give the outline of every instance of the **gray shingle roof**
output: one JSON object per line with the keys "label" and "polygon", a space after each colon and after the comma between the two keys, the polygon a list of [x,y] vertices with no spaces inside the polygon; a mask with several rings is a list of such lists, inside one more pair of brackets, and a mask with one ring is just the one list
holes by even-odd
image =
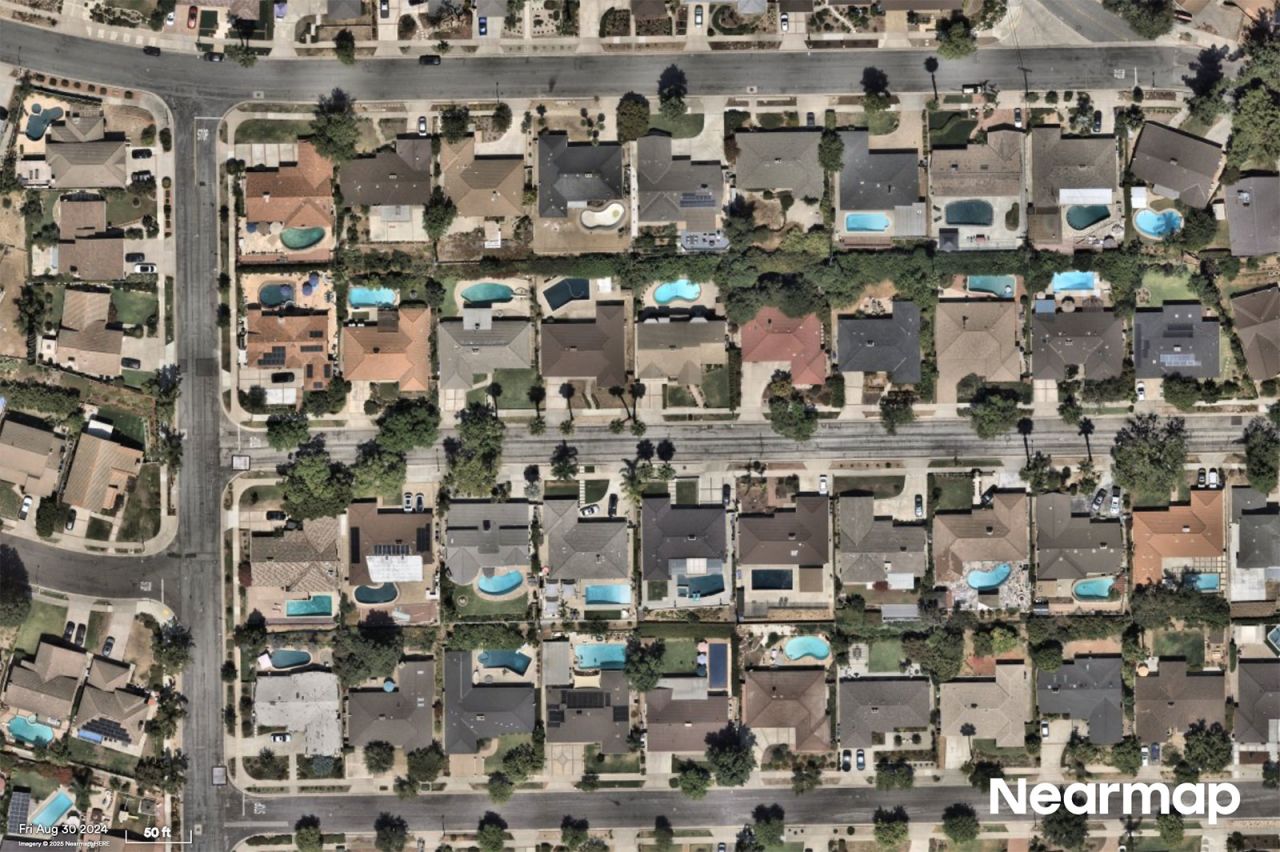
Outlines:
{"label": "gray shingle roof", "polygon": [[1267,496],[1249,487],[1237,487],[1232,489],[1231,497],[1232,521],[1239,526],[1239,538],[1235,564],[1242,569],[1275,569],[1280,572],[1280,506],[1268,502]]}
{"label": "gray shingle roof", "polygon": [[550,580],[626,580],[631,576],[628,562],[629,546],[626,520],[622,518],[582,518],[579,513],[579,504],[576,498],[545,499],[543,506],[543,522],[548,544],[548,575]]}
{"label": "gray shingle roof", "polygon": [[486,374],[499,368],[514,369],[528,368],[532,363],[532,325],[525,319],[492,319],[488,320],[477,325],[464,319],[442,319],[438,325],[438,354],[440,365],[440,383],[443,388],[460,390],[472,388],[475,374]]}
{"label": "gray shingle roof", "polygon": [[1237,741],[1244,743],[1280,743],[1280,660],[1275,659],[1265,660],[1240,660],[1237,669],[1238,686],[1235,697],[1238,704],[1235,715],[1234,733]]}
{"label": "gray shingle roof", "polygon": [[397,690],[389,693],[382,689],[368,690],[351,690],[348,700],[348,738],[353,746],[360,747],[376,741],[387,742],[398,748],[408,751],[429,746],[433,740],[435,681],[435,663],[432,659],[402,662],[396,676]]}
{"label": "gray shingle roof", "polygon": [[994,129],[987,132],[985,142],[974,142],[960,148],[935,148],[930,155],[930,194],[935,198],[1019,196],[1024,185],[1023,170],[1023,146],[1025,137],[1022,131],[1013,129]]}
{"label": "gray shingle roof", "polygon": [[1231,248],[1231,253],[1236,256],[1258,256],[1280,252],[1280,182],[1280,175],[1271,174],[1245,177],[1226,187],[1224,193]]}
{"label": "gray shingle roof", "polygon": [[1136,145],[1130,168],[1135,178],[1151,185],[1162,195],[1181,200],[1190,207],[1205,208],[1211,199],[1219,166],[1223,155],[1219,146],[1207,140],[1187,134],[1161,124],[1146,123]]}
{"label": "gray shingle roof", "polygon": [[1123,320],[1112,311],[1075,311],[1068,313],[1032,314],[1032,350],[1033,376],[1038,379],[1065,380],[1070,366],[1078,367],[1084,378],[1093,380],[1111,378],[1121,375],[1126,349]]}
{"label": "gray shingle roof", "polygon": [[551,742],[598,744],[602,754],[625,754],[628,750],[627,737],[630,730],[629,700],[630,695],[625,673],[618,671],[606,671],[601,674],[599,686],[574,688],[551,686],[546,687],[546,718],[547,740]]}
{"label": "gray shingle roof", "polygon": [[[1280,374],[1280,286],[1273,285],[1235,296],[1231,300],[1236,330],[1241,342],[1250,377],[1256,381],[1263,381]],[[1280,210],[1272,221],[1275,232],[1280,235]]]}
{"label": "gray shingle roof", "polygon": [[588,321],[576,319],[544,322],[541,326],[542,357],[541,362],[542,375],[549,378],[568,378],[593,379],[604,388],[622,384],[626,377],[626,308],[622,302],[596,303],[596,317]]}
{"label": "gray shingle roof", "polygon": [[[726,554],[726,529],[724,509],[720,505],[673,506],[668,496],[645,497],[643,502],[641,524],[642,574],[644,580],[667,581],[685,573],[684,565],[687,560],[706,560],[710,563],[716,563],[715,572],[722,570]],[[713,572],[709,563],[708,574]]]}
{"label": "gray shingle roof", "polygon": [[818,198],[822,196],[824,176],[817,157],[821,133],[807,130],[790,130],[786,131],[737,133],[735,137],[739,150],[735,165],[736,184],[739,189],[749,191],[790,191],[798,199],[809,197]]}
{"label": "gray shingle roof", "polygon": [[526,566],[529,560],[530,532],[530,507],[528,503],[456,502],[450,505],[446,521],[445,558],[451,579],[457,584],[464,585],[474,582],[481,571],[510,566]]}
{"label": "gray shingle roof", "polygon": [[748,515],[739,517],[739,562],[744,565],[773,565],[818,566],[827,564],[829,560],[830,532],[830,515],[828,499],[822,496],[804,495],[797,498],[795,508],[776,511],[768,515]]}
{"label": "gray shingle roof", "polygon": [[873,150],[869,148],[869,133],[863,129],[839,133],[843,146],[843,159],[839,182],[839,209],[844,210],[890,210],[896,207],[914,204],[921,196],[918,162],[921,154],[917,151]]}
{"label": "gray shingle roof", "polygon": [[534,687],[528,684],[478,685],[474,683],[471,665],[472,655],[466,651],[450,651],[445,654],[444,747],[448,754],[476,754],[482,741],[495,738],[504,734],[533,733],[536,717],[536,697]]}
{"label": "gray shingle roof", "polygon": [[1171,733],[1182,733],[1194,723],[1203,722],[1208,725],[1225,722],[1225,679],[1221,671],[1188,672],[1186,661],[1177,659],[1161,659],[1157,672],[1145,677],[1137,677],[1135,683],[1135,732],[1143,743],[1164,742]]}
{"label": "gray shingle roof", "polygon": [[638,218],[641,223],[672,223],[684,221],[694,211],[710,211],[713,215],[722,206],[724,198],[724,179],[721,164],[717,162],[695,163],[688,157],[673,157],[671,150],[671,137],[663,135],[648,135],[637,140],[636,176],[638,197]]}
{"label": "gray shingle roof", "polygon": [[927,569],[926,545],[927,532],[924,526],[895,524],[891,519],[874,517],[874,498],[869,496],[841,496],[838,501],[839,546],[836,553],[837,574],[843,582],[864,584],[886,581],[889,575],[907,574],[920,579]]}
{"label": "gray shingle roof", "polygon": [[1166,304],[1160,310],[1138,311],[1134,317],[1134,357],[1137,378],[1160,378],[1176,374],[1188,377],[1201,378],[1217,377],[1219,370],[1219,324],[1216,318],[1206,318],[1200,304]]}
{"label": "gray shingle roof", "polygon": [[921,379],[920,326],[920,311],[918,306],[909,301],[894,301],[892,315],[877,317],[839,317],[837,329],[838,368],[842,372],[887,372],[894,384],[915,384]]}
{"label": "gray shingle roof", "polygon": [[1121,661],[1119,657],[1077,657],[1074,661],[1065,663],[1055,672],[1037,672],[1037,703],[1043,713],[1067,716],[1076,721],[1088,721],[1088,739],[1096,745],[1112,745],[1123,739],[1123,692],[1121,676]]}
{"label": "gray shingle roof", "polygon": [[396,139],[394,150],[379,151],[373,156],[351,160],[342,165],[339,172],[339,182],[344,204],[348,206],[424,205],[431,197],[433,156],[432,139],[423,137]]}
{"label": "gray shingle roof", "polygon": [[1109,189],[1115,191],[1118,186],[1117,151],[1115,137],[1067,137],[1062,135],[1062,128],[1055,126],[1035,127],[1032,131],[1032,197],[1035,208],[1045,210],[1059,207],[1062,190]]}
{"label": "gray shingle roof", "polygon": [[588,144],[570,144],[566,134],[543,134],[538,140],[539,215],[546,218],[563,218],[567,216],[570,203],[604,202],[621,199],[623,195],[622,180],[622,147],[616,143]]}
{"label": "gray shingle roof", "polygon": [[874,744],[873,734],[888,734],[899,730],[930,727],[933,693],[930,681],[923,678],[874,677],[840,681],[838,690],[841,747],[868,748]]}
{"label": "gray shingle roof", "polygon": [[1121,524],[1115,520],[1093,521],[1086,515],[1072,515],[1071,495],[1051,493],[1036,498],[1036,530],[1038,555],[1037,580],[1079,579],[1093,575],[1113,575],[1124,571],[1125,551]]}

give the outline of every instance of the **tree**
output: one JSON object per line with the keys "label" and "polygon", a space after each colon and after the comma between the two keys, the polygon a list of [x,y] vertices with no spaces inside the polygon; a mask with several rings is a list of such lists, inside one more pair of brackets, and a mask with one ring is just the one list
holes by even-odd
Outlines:
{"label": "tree", "polygon": [[1118,743],[1111,747],[1108,759],[1110,764],[1124,775],[1135,776],[1141,768],[1141,742],[1135,735],[1128,735]]}
{"label": "tree", "polygon": [[1191,252],[1197,252],[1209,245],[1215,237],[1218,224],[1214,215],[1211,211],[1205,208],[1185,208],[1182,210],[1183,220],[1182,228],[1171,238],[1173,243]]}
{"label": "tree", "polygon": [[510,105],[505,102],[499,102],[495,108],[491,120],[491,129],[495,132],[501,134],[505,134],[510,127],[512,122],[512,111]]}
{"label": "tree", "polygon": [[942,816],[942,828],[947,837],[955,844],[961,844],[971,842],[978,837],[980,830],[979,820],[975,811],[972,807],[966,804],[954,804],[945,809]]}
{"label": "tree", "polygon": [[360,133],[359,125],[354,110],[354,102],[342,89],[334,88],[330,95],[320,97],[311,122],[311,140],[319,154],[338,163],[354,158],[356,151],[356,146]]}
{"label": "tree", "polygon": [[1103,7],[1124,18],[1134,32],[1143,38],[1154,39],[1169,32],[1172,28],[1174,20],[1172,0],[1103,0]]}
{"label": "tree", "polygon": [[911,789],[914,785],[914,770],[905,760],[899,759],[892,760],[884,759],[877,763],[875,781],[876,789],[883,791],[898,789]]}
{"label": "tree", "polygon": [[16,627],[25,622],[30,612],[32,592],[27,571],[17,551],[7,544],[0,544],[0,627]]}
{"label": "tree", "polygon": [[875,113],[882,112],[888,109],[891,103],[888,85],[888,78],[884,71],[873,67],[865,67],[863,73],[861,83],[863,91],[863,102],[864,110],[868,113]]}
{"label": "tree", "polygon": [[408,823],[402,818],[383,811],[374,822],[375,840],[375,847],[381,852],[401,852],[406,846],[408,839]]}
{"label": "tree", "polygon": [[1117,484],[1126,490],[1154,494],[1169,494],[1182,476],[1187,456],[1187,444],[1184,421],[1180,418],[1162,419],[1154,414],[1141,414],[1130,418],[1118,432],[1112,449],[1113,469]]}
{"label": "tree", "polygon": [[1084,411],[1079,401],[1074,393],[1068,393],[1060,402],[1058,408],[1058,413],[1061,419],[1069,425],[1079,425],[1084,415]]}
{"label": "tree", "polygon": [[151,650],[154,664],[158,666],[163,673],[175,674],[185,669],[190,660],[194,644],[189,629],[172,618],[163,624],[159,624],[153,629]]}
{"label": "tree", "polygon": [[440,417],[439,411],[431,401],[425,398],[401,398],[385,411],[378,421],[379,431],[376,442],[391,452],[406,453],[415,448],[431,446],[437,440]]}
{"label": "tree", "polygon": [[768,849],[781,847],[784,843],[785,829],[785,811],[779,804],[765,805],[757,805],[753,812],[753,833],[755,838],[764,848]]}
{"label": "tree", "polygon": [[491,812],[486,812],[479,822],[476,838],[476,843],[481,852],[502,852],[506,844],[507,836],[507,824],[498,814]]}
{"label": "tree", "polygon": [[1280,105],[1276,101],[1275,88],[1280,88],[1280,83],[1270,89],[1265,86],[1253,86],[1238,97],[1232,117],[1232,131],[1228,151],[1228,164],[1238,167],[1248,162],[1274,162],[1280,155]]}
{"label": "tree", "polygon": [[645,97],[634,92],[630,92],[622,96],[617,107],[616,118],[616,125],[619,142],[624,143],[635,140],[646,134],[649,128],[651,115],[649,102]]}
{"label": "tree", "polygon": [[429,237],[433,242],[439,240],[447,233],[455,218],[457,212],[455,204],[449,196],[445,194],[441,186],[437,185],[433,190],[424,210],[424,227]]}
{"label": "tree", "polygon": [[323,845],[323,837],[319,819],[314,816],[304,816],[297,821],[294,828],[294,844],[298,852],[321,852]]}
{"label": "tree", "polygon": [[356,43],[354,35],[349,29],[343,29],[334,36],[334,44],[335,54],[339,61],[347,65],[353,65],[356,60]]}
{"label": "tree", "polygon": [[1264,418],[1255,418],[1245,429],[1244,435],[1246,466],[1246,471],[1251,487],[1264,494],[1268,494],[1276,488],[1278,476],[1280,472],[1280,433]]}
{"label": "tree", "polygon": [[844,143],[839,134],[833,130],[824,130],[819,144],[818,155],[819,162],[825,172],[832,173],[839,173],[843,168]]}
{"label": "tree", "polygon": [[950,60],[959,59],[969,55],[977,50],[977,41],[968,21],[963,18],[952,18],[950,19],[941,19],[938,24],[937,41],[937,53],[941,58]]}
{"label": "tree", "polygon": [[457,437],[445,441],[445,451],[448,468],[444,482],[450,491],[473,496],[489,496],[496,484],[501,462],[505,427],[490,407],[481,402],[472,402],[460,413]]}
{"label": "tree", "polygon": [[909,818],[905,809],[900,806],[892,809],[878,808],[873,816],[874,836],[878,844],[885,848],[895,848],[906,842],[909,834]]}
{"label": "tree", "polygon": [[1208,726],[1201,722],[1197,722],[1188,729],[1185,738],[1183,757],[1186,762],[1200,772],[1215,773],[1221,772],[1232,764],[1233,745],[1231,735],[1218,723]]}
{"label": "tree", "polygon": [[176,735],[180,721],[187,716],[186,704],[188,700],[169,685],[162,685],[156,694],[156,708],[152,717],[145,724],[146,733],[163,741]]}
{"label": "tree", "polygon": [[712,780],[710,771],[694,761],[682,761],[676,760],[677,787],[687,797],[695,800],[703,798],[709,789]]}
{"label": "tree", "polygon": [[464,105],[450,105],[443,110],[440,115],[441,127],[441,134],[446,141],[452,143],[460,142],[468,135],[470,122],[469,109]]}
{"label": "tree", "polygon": [[766,390],[770,425],[777,434],[798,442],[808,441],[816,431],[818,419],[817,411],[793,385],[790,375],[783,371],[778,371]]}
{"label": "tree", "polygon": [[335,517],[344,512],[353,495],[353,475],[345,465],[333,461],[321,445],[314,442],[300,448],[291,463],[282,467],[284,509],[292,517],[301,520],[324,517]]}
{"label": "tree", "polygon": [[791,786],[794,794],[801,795],[819,787],[822,783],[822,766],[818,760],[810,758],[796,760],[793,766]]}
{"label": "tree", "polygon": [[1078,850],[1083,848],[1088,838],[1088,816],[1081,814],[1073,814],[1063,806],[1042,819],[1042,829],[1045,839],[1055,845],[1067,850]]}
{"label": "tree", "polygon": [[560,841],[561,845],[571,852],[575,852],[589,839],[589,825],[587,820],[574,818],[566,814],[562,820]]}
{"label": "tree", "polygon": [[1163,842],[1171,847],[1176,847],[1182,842],[1185,830],[1185,823],[1181,814],[1172,812],[1157,815],[1156,822],[1160,837]]}
{"label": "tree", "polygon": [[579,473],[578,454],[578,449],[562,440],[553,450],[551,456],[551,475],[558,481],[566,482],[575,479]]}
{"label": "tree", "polygon": [[333,670],[343,685],[349,687],[373,678],[392,676],[404,653],[404,639],[401,630],[392,623],[378,624],[367,621],[354,628],[344,625],[334,632],[333,647]]}
{"label": "tree", "polygon": [[751,773],[757,767],[754,752],[755,736],[747,727],[731,723],[724,728],[707,736],[706,758],[711,767],[717,784],[727,787],[741,786],[747,782]]}
{"label": "tree", "polygon": [[669,819],[664,816],[655,817],[655,826],[653,834],[653,839],[655,847],[655,852],[670,852],[674,847],[675,832]]}
{"label": "tree", "polygon": [[624,671],[631,689],[636,692],[646,692],[654,688],[664,672],[663,661],[665,650],[664,642],[660,639],[656,639],[646,644],[634,636],[628,643]]}
{"label": "tree", "polygon": [[1271,789],[1275,789],[1280,788],[1280,762],[1268,760],[1263,765],[1262,775],[1264,788]]}
{"label": "tree", "polygon": [[1036,645],[1031,648],[1030,657],[1036,667],[1040,671],[1049,672],[1058,670],[1062,666],[1063,658],[1063,646],[1055,640],[1049,640]]}
{"label": "tree", "polygon": [[916,399],[914,391],[907,389],[894,389],[881,396],[879,407],[881,423],[889,434],[896,434],[898,428],[914,421],[915,417],[913,406]]}
{"label": "tree", "polygon": [[1018,406],[1019,402],[1018,392],[984,385],[974,397],[966,412],[970,420],[975,433],[982,439],[991,439],[1007,433],[1016,426],[1020,418]]}
{"label": "tree", "polygon": [[156,790],[170,794],[177,794],[185,784],[185,773],[188,766],[188,759],[181,750],[175,751],[165,750],[159,754],[146,756],[138,761],[134,774],[135,780],[141,790]]}
{"label": "tree", "polygon": [[429,747],[412,750],[406,756],[408,778],[417,783],[432,783],[437,779],[447,763],[447,758],[439,743],[433,742]]}
{"label": "tree", "polygon": [[381,774],[390,770],[394,764],[395,756],[395,748],[391,743],[383,741],[374,741],[365,745],[363,755],[365,767],[372,774]]}
{"label": "tree", "polygon": [[970,762],[967,766],[969,784],[974,787],[985,791],[989,789],[992,780],[1005,778],[1002,765],[996,762],[984,761]]}
{"label": "tree", "polygon": [[353,494],[363,496],[374,496],[398,491],[403,487],[406,477],[406,461],[404,455],[387,450],[375,441],[366,442],[358,448],[357,458],[351,469]]}
{"label": "tree", "polygon": [[224,51],[226,58],[236,62],[243,67],[252,67],[256,64],[258,57],[257,51],[246,45],[237,44],[227,45]]}
{"label": "tree", "polygon": [[64,528],[69,514],[69,506],[57,500],[55,494],[48,497],[42,498],[36,512],[35,523],[35,528],[38,535],[43,538],[49,538],[57,531]]}
{"label": "tree", "polygon": [[684,115],[687,110],[685,99],[687,95],[687,78],[684,72],[673,64],[663,70],[659,79],[658,89],[660,104],[660,113],[669,121],[674,121]]}
{"label": "tree", "polygon": [[511,779],[502,772],[494,772],[489,775],[487,785],[487,791],[492,801],[501,804],[509,800],[514,793],[514,785]]}

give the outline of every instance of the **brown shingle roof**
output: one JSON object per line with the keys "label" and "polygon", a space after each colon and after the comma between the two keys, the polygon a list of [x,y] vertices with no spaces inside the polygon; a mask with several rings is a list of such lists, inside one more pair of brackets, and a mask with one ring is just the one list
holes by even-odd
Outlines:
{"label": "brown shingle roof", "polygon": [[431,370],[429,346],[430,328],[430,310],[422,307],[406,307],[396,311],[380,310],[376,324],[361,326],[345,326],[342,331],[342,359],[345,378],[350,381],[397,382],[402,392],[425,392],[428,388]]}
{"label": "brown shingle roof", "polygon": [[598,385],[605,387],[622,384],[626,378],[625,337],[625,304],[620,302],[597,304],[596,317],[589,321],[568,320],[544,323],[541,328],[542,346],[542,373],[549,378],[595,379]]}
{"label": "brown shingle roof", "polygon": [[729,697],[720,695],[695,698],[677,698],[673,688],[661,685],[645,694],[648,749],[655,752],[686,754],[704,752],[707,736],[725,727],[729,720]]}
{"label": "brown shingle roof", "polygon": [[827,375],[827,355],[822,346],[822,324],[815,313],[798,318],[789,317],[776,307],[765,307],[750,321],[741,327],[742,357],[744,362],[788,362],[792,380],[796,386],[811,386],[824,383]]}
{"label": "brown shingle roof", "polygon": [[1201,720],[1208,725],[1225,722],[1225,679],[1221,671],[1188,673],[1186,660],[1177,659],[1162,659],[1159,663],[1157,672],[1135,679],[1135,732],[1142,742],[1162,742],[1173,733],[1180,733]]}
{"label": "brown shingle roof", "polygon": [[278,169],[250,171],[245,178],[245,220],[254,223],[280,223],[287,228],[333,227],[334,207],[331,188],[333,169],[332,162],[319,154],[311,142],[301,141],[297,143],[297,163],[282,165]]}
{"label": "brown shingle roof", "polygon": [[[1274,285],[1233,297],[1231,301],[1235,320],[1235,327],[1244,350],[1249,376],[1256,381],[1264,381],[1280,374],[1280,286]],[[1277,222],[1272,225],[1280,227]]]}
{"label": "brown shingle roof", "polygon": [[1143,182],[1152,184],[1160,194],[1181,200],[1189,206],[1199,208],[1207,206],[1212,196],[1216,177],[1223,155],[1221,147],[1207,140],[1193,136],[1160,124],[1146,123],[1136,145],[1130,168],[1135,178]]}
{"label": "brown shingle roof", "polygon": [[1029,558],[1029,535],[1028,502],[1024,492],[998,492],[993,497],[990,507],[975,509],[965,513],[939,513],[934,515],[934,543],[935,578],[938,583],[956,582],[963,577],[965,563],[990,561],[1015,563],[1024,562]]}
{"label": "brown shingle roof", "polygon": [[768,515],[747,515],[739,517],[739,562],[745,565],[787,565],[820,566],[829,563],[830,515],[827,498],[819,495],[804,495],[797,498],[795,508],[791,510],[780,510]]}
{"label": "brown shingle roof", "polygon": [[90,236],[106,230],[107,224],[105,199],[96,197],[88,198],[65,198],[59,202],[58,225],[60,238],[64,240],[72,240],[78,237]]}
{"label": "brown shingle roof", "polygon": [[0,479],[14,484],[24,493],[37,497],[47,497],[56,490],[63,449],[65,443],[63,438],[51,432],[11,420],[7,418],[0,427]]}
{"label": "brown shingle roof", "polygon": [[824,669],[788,669],[748,670],[743,688],[743,725],[753,729],[772,728],[792,729],[793,735],[792,751],[799,753],[825,752],[831,748],[829,719],[827,713],[828,692]]}
{"label": "brown shingle roof", "polygon": [[1005,196],[1020,196],[1024,184],[1022,150],[1024,135],[1020,130],[989,130],[985,143],[972,143],[962,148],[934,148],[930,164],[930,191],[934,197]]}
{"label": "brown shingle roof", "polygon": [[306,593],[320,593],[333,590],[336,586],[338,572],[342,563],[338,549],[340,530],[339,519],[330,517],[308,519],[300,529],[285,530],[281,533],[253,535],[250,539],[249,555],[252,585],[283,589],[287,592]]}
{"label": "brown shingle roof", "polygon": [[475,138],[470,136],[459,143],[444,143],[441,152],[442,178],[445,188],[461,216],[490,218],[515,217],[523,214],[524,165],[522,157],[477,157],[475,153]]}
{"label": "brown shingle roof", "polygon": [[121,371],[120,357],[123,335],[121,329],[108,326],[111,303],[110,292],[69,289],[65,292],[63,312],[54,360],[60,365],[86,374],[104,376],[119,376]]}
{"label": "brown shingle roof", "polygon": [[110,282],[125,278],[124,253],[124,238],[117,235],[100,235],[91,237],[82,237],[70,242],[63,242],[58,244],[58,265],[59,271],[84,281],[95,282]]}
{"label": "brown shingle roof", "polygon": [[432,190],[432,162],[433,142],[429,137],[397,138],[394,150],[379,151],[374,156],[355,159],[342,164],[339,175],[339,183],[344,204],[350,206],[416,205],[426,203],[430,198]]}
{"label": "brown shingle roof", "polygon": [[1007,300],[971,301],[939,301],[936,312],[936,346],[939,375],[937,386],[938,401],[942,403],[957,402],[957,385],[966,375],[975,374],[993,382],[1016,382],[1021,376],[1021,357],[1017,346],[1019,333],[1016,303]]}
{"label": "brown shingle roof", "polygon": [[113,509],[125,495],[131,482],[139,473],[143,458],[142,451],[109,440],[86,431],[80,436],[63,491],[63,500],[69,505],[95,511]]}
{"label": "brown shingle roof", "polygon": [[432,512],[404,512],[398,507],[379,510],[375,500],[353,502],[348,508],[349,549],[348,582],[352,585],[367,585],[373,582],[367,560],[378,551],[394,550],[403,551],[403,555],[420,557],[425,561],[431,559]]}
{"label": "brown shingle roof", "polygon": [[1024,725],[1030,719],[1031,701],[1030,668],[1020,661],[997,663],[994,678],[964,678],[943,683],[940,688],[941,732],[947,736],[968,736],[994,740],[997,747],[1022,747],[1025,736]]}
{"label": "brown shingle roof", "polygon": [[643,322],[636,327],[636,373],[640,379],[673,379],[684,384],[701,384],[704,366],[727,364],[728,354],[725,344],[726,324],[724,320],[661,322]]}

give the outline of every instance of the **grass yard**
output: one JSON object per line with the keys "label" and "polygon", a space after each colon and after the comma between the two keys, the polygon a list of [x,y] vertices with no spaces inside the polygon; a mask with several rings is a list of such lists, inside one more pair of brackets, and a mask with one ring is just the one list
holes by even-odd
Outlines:
{"label": "grass yard", "polygon": [[310,120],[284,120],[255,118],[244,121],[236,128],[234,142],[239,143],[296,143],[299,137],[310,135],[311,131]]}
{"label": "grass yard", "polygon": [[527,605],[527,592],[515,598],[494,601],[483,597],[470,587],[461,587],[450,584],[457,617],[461,619],[482,620],[506,620],[525,616]]}
{"label": "grass yard", "polygon": [[108,406],[102,406],[99,410],[99,419],[110,421],[115,431],[134,443],[139,447],[145,447],[146,443],[147,426],[145,420],[137,415],[126,411]]}
{"label": "grass yard", "polygon": [[868,663],[870,671],[874,673],[896,673],[900,671],[899,662],[903,657],[902,641],[896,639],[875,640],[870,646]]}
{"label": "grass yard", "polygon": [[1205,651],[1203,634],[1198,631],[1171,631],[1159,630],[1156,635],[1154,641],[1155,654],[1159,657],[1185,657],[1189,668],[1199,669],[1203,667]]}
{"label": "grass yard", "polygon": [[1142,276],[1141,287],[1149,292],[1148,305],[1157,307],[1162,305],[1167,301],[1196,301],[1197,297],[1188,286],[1189,274],[1184,271],[1169,273],[1156,269],[1148,269]]}
{"label": "grass yard", "polygon": [[111,617],[111,613],[104,611],[92,611],[89,616],[85,641],[85,647],[96,652],[105,638],[105,631]]}
{"label": "grass yard", "polygon": [[158,314],[158,301],[156,295],[144,292],[126,290],[117,288],[111,292],[111,304],[115,311],[117,321],[124,325],[145,325],[149,318]]}
{"label": "grass yard", "polygon": [[854,123],[860,126],[865,126],[870,136],[889,135],[898,129],[900,119],[898,113],[886,111],[864,114],[861,119],[855,119]]}
{"label": "grass yard", "polygon": [[147,381],[154,377],[155,373],[151,371],[127,369],[122,369],[122,378],[126,386],[137,389],[142,389],[145,385]]}
{"label": "grass yard", "polygon": [[497,748],[492,755],[487,756],[484,760],[484,772],[489,773],[500,771],[502,764],[502,759],[508,751],[520,745],[532,743],[532,735],[525,733],[499,735]]}
{"label": "grass yard", "polygon": [[[34,770],[24,768],[14,770],[8,779],[10,787],[22,787],[30,790],[32,802],[37,803],[50,795],[59,785],[57,780]],[[55,767],[48,767],[50,771],[56,771]]]}
{"label": "grass yard", "polygon": [[69,748],[69,757],[72,762],[100,768],[116,774],[131,776],[135,773],[138,759],[125,753],[101,747],[75,737],[69,737],[67,741]]}
{"label": "grass yard", "polygon": [[154,216],[157,208],[154,192],[135,192],[127,189],[119,192],[112,192],[107,195],[106,213],[108,226],[121,228],[139,221],[145,216]]}
{"label": "grass yard", "polygon": [[65,627],[67,607],[33,599],[29,614],[19,630],[15,639],[15,648],[33,656],[42,635],[48,634],[60,637]]}
{"label": "grass yard", "polygon": [[160,530],[160,470],[158,464],[145,464],[142,468],[134,486],[127,499],[117,540],[126,541],[144,542],[155,536]]}
{"label": "grass yard", "polygon": [[16,520],[20,511],[22,499],[14,484],[0,480],[0,517]]}
{"label": "grass yard", "polygon": [[706,116],[700,113],[687,113],[673,121],[669,121],[662,115],[655,113],[650,117],[650,130],[658,130],[668,133],[675,139],[694,138],[702,132]]}
{"label": "grass yard", "polygon": [[663,401],[664,407],[672,408],[675,407],[696,407],[697,403],[696,399],[688,389],[681,385],[663,385],[663,391],[664,399]]}
{"label": "grass yard", "polygon": [[240,501],[242,509],[255,506],[261,503],[274,503],[280,501],[283,496],[283,487],[279,485],[259,485],[248,488],[242,493]]}
{"label": "grass yard", "polygon": [[633,753],[604,755],[599,753],[599,747],[594,744],[590,744],[585,747],[584,758],[584,766],[601,774],[608,773],[637,773],[641,771],[641,762],[639,753]]}
{"label": "grass yard", "polygon": [[729,408],[730,392],[730,370],[725,366],[704,366],[701,388],[707,408],[718,409],[725,409]]}
{"label": "grass yard", "polygon": [[958,146],[964,146],[977,126],[977,121],[969,118],[966,112],[956,111],[939,111],[929,114],[929,132],[931,145],[935,147]]}
{"label": "grass yard", "polygon": [[973,480],[967,476],[958,476],[930,474],[928,478],[931,498],[930,503],[933,511],[962,511],[970,508],[973,502]]}
{"label": "grass yard", "polygon": [[662,673],[669,675],[681,675],[690,674],[694,671],[696,664],[696,640],[692,638],[671,638],[663,640],[664,646],[662,661]]}
{"label": "grass yard", "polygon": [[875,498],[884,499],[895,497],[901,494],[905,484],[905,476],[872,476],[870,477],[835,477],[835,487],[836,493],[844,493],[850,491],[870,492]]}
{"label": "grass yard", "polygon": [[587,480],[583,492],[584,504],[590,504],[595,503],[604,499],[608,492],[609,480]]}
{"label": "grass yard", "polygon": [[87,527],[85,535],[87,539],[98,541],[106,541],[109,539],[112,527],[111,523],[101,518],[90,518]]}
{"label": "grass yard", "polygon": [[[539,377],[537,371],[531,368],[511,369],[502,368],[495,370],[492,381],[501,387],[501,393],[497,399],[499,410],[532,410],[534,406],[529,400],[528,395],[529,388],[537,384]],[[485,402],[489,400],[487,388],[474,389],[467,392],[467,402],[477,401]]]}
{"label": "grass yard", "polygon": [[676,504],[681,505],[696,505],[698,502],[698,483],[696,479],[681,479],[676,482]]}

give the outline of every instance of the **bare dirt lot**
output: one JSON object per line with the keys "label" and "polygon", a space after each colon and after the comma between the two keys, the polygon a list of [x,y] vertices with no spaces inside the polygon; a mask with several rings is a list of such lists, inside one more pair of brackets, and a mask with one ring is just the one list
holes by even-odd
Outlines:
{"label": "bare dirt lot", "polygon": [[22,193],[12,193],[0,199],[0,355],[24,357],[27,351],[26,337],[18,325],[17,303],[29,266],[28,254],[26,250],[24,221],[19,211],[22,200]]}

